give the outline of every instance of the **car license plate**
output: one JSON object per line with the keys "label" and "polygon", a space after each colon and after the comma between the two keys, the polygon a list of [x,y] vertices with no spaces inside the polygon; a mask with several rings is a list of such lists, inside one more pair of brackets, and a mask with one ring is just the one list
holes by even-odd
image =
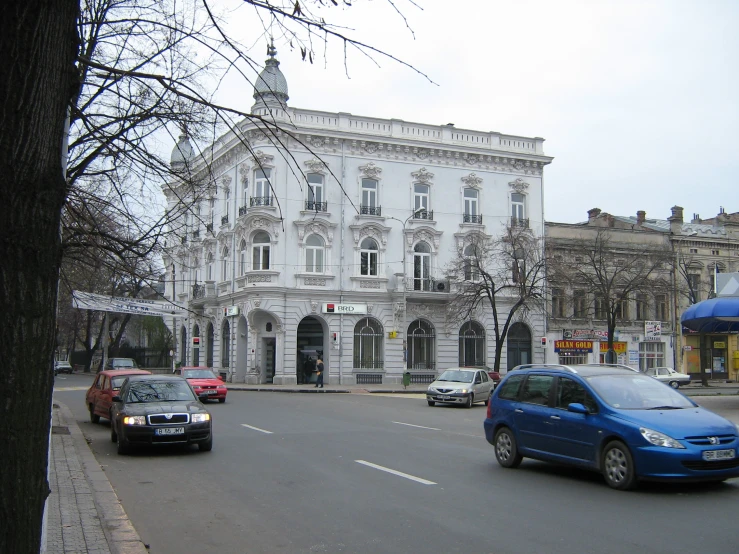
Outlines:
{"label": "car license plate", "polygon": [[727,449],[725,450],[716,450],[704,451],[702,455],[704,460],[708,461],[715,460],[735,459],[735,449]]}
{"label": "car license plate", "polygon": [[447,395],[443,395],[439,397],[442,399],[440,400],[447,400],[451,399],[451,396]]}
{"label": "car license plate", "polygon": [[156,435],[173,435],[184,434],[184,427],[171,427],[169,428],[158,428],[154,431]]}
{"label": "car license plate", "polygon": [[206,395],[216,394],[218,392],[215,390],[203,390],[201,393],[201,394]]}

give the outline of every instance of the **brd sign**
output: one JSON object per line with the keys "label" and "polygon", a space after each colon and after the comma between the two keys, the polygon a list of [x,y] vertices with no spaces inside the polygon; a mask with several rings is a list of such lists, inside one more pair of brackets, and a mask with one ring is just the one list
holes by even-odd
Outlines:
{"label": "brd sign", "polygon": [[363,315],[367,313],[367,304],[349,304],[327,303],[323,303],[322,313],[350,314]]}

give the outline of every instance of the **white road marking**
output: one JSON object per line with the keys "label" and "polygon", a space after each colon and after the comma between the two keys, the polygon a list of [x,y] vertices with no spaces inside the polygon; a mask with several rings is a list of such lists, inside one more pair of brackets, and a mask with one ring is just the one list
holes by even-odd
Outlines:
{"label": "white road marking", "polygon": [[402,425],[419,428],[431,430],[435,430],[440,431],[442,430],[438,428],[434,428],[423,426],[407,423],[406,423],[395,421],[392,422],[396,424]]}
{"label": "white road marking", "polygon": [[435,485],[438,483],[421,478],[378,465],[362,460],[355,460],[357,463],[395,475],[420,483],[426,485]]}
{"label": "white road marking", "polygon": [[241,424],[242,426],[267,434],[273,434],[273,432],[265,430],[260,428],[245,424]]}

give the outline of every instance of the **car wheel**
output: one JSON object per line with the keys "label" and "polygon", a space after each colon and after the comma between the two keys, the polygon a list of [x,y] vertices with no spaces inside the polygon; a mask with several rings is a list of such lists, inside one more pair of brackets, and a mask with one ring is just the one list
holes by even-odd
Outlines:
{"label": "car wheel", "polygon": [[678,389],[680,385],[678,381],[674,381],[674,380],[669,382],[669,386],[673,388],[674,389]]}
{"label": "car wheel", "polygon": [[470,394],[467,398],[465,405],[466,408],[468,409],[472,408],[474,401],[474,399],[473,394]]}
{"label": "car wheel", "polygon": [[497,461],[502,467],[511,468],[515,468],[519,466],[522,460],[522,456],[518,452],[515,438],[510,429],[503,427],[496,434],[494,442],[495,446],[495,453]]}
{"label": "car wheel", "polygon": [[117,451],[119,455],[129,454],[130,447],[127,440],[119,434],[117,437]]}
{"label": "car wheel", "polygon": [[210,436],[206,441],[205,441],[198,443],[199,450],[202,452],[208,452],[212,450],[213,444],[213,439],[212,432]]}
{"label": "car wheel", "polygon": [[428,400],[428,405],[432,407],[435,406],[436,402],[431,400]]}
{"label": "car wheel", "polygon": [[94,406],[93,404],[89,404],[90,421],[94,424],[98,424],[100,420],[100,416],[94,413]]}
{"label": "car wheel", "polygon": [[218,399],[219,403],[224,403],[226,402],[226,398],[220,398]]}
{"label": "car wheel", "polygon": [[632,457],[629,450],[626,445],[619,441],[612,441],[608,443],[603,451],[602,464],[602,471],[607,484],[611,487],[618,490],[628,490],[634,488],[636,481],[635,469]]}

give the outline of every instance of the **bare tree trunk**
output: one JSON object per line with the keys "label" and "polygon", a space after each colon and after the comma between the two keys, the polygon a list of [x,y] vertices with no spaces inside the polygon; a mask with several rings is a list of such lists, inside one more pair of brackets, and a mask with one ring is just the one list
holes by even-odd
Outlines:
{"label": "bare tree trunk", "polygon": [[76,18],[79,8],[77,1],[44,2],[32,0],[6,0],[0,20],[0,50],[4,55],[4,68],[0,88],[0,202],[3,208],[0,226],[0,322],[5,334],[5,348],[0,365],[0,505],[0,553],[32,553],[40,550],[44,503],[49,493],[47,474],[55,333],[57,286],[61,256],[59,228],[66,187],[62,165],[66,108],[75,84]]}

